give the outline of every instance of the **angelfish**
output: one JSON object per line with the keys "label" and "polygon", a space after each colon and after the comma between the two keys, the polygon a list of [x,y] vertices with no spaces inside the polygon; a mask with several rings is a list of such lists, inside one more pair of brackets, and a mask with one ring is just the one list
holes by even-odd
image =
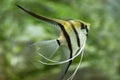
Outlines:
{"label": "angelfish", "polygon": [[[64,66],[63,72],[60,78],[60,80],[63,80],[65,77],[66,73],[67,73],[69,68],[72,63],[73,59],[74,59],[81,54],[80,62],[79,63],[75,71],[74,72],[67,80],[72,80],[74,77],[79,67],[82,60],[84,48],[85,48],[86,39],[87,39],[89,29],[90,25],[90,24],[85,22],[81,20],[67,20],[53,19],[39,15],[35,14],[35,13],[23,8],[23,7],[20,6],[16,4],[17,8],[18,7],[27,13],[36,18],[41,20],[58,26],[57,27],[61,28],[60,29],[59,37],[55,39],[51,40],[43,41],[38,42],[32,45],[32,46],[36,47],[36,53],[38,53],[40,57],[41,57],[45,60],[43,61],[44,60],[39,60],[42,64],[49,65],[65,64],[65,63],[68,65]],[[63,56],[65,56],[64,58],[66,59],[60,59],[59,60],[57,59],[56,61],[56,57],[53,56],[57,55],[55,56],[59,55],[63,55],[62,56],[61,58],[63,58]]]}

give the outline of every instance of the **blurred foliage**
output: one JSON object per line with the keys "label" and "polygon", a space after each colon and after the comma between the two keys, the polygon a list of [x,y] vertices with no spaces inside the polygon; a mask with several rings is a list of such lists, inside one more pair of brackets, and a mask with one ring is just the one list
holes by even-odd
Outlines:
{"label": "blurred foliage", "polygon": [[[58,76],[59,74],[59,67],[57,66],[46,66],[39,63],[32,63],[28,61],[31,59],[32,54],[23,54],[22,52],[26,46],[27,46],[34,42],[41,41],[39,40],[51,39],[55,38],[57,33],[56,29],[50,27],[46,27],[44,26],[49,26],[42,22],[32,17],[25,13],[21,10],[16,7],[15,4],[16,3],[30,10],[35,12],[35,13],[43,15],[48,17],[62,19],[80,19],[84,21],[89,22],[91,25],[85,51],[83,62],[75,78],[75,80],[120,80],[120,42],[119,44],[120,37],[119,33],[120,27],[119,28],[120,22],[120,15],[119,17],[120,11],[120,0],[19,0],[21,1],[13,0],[0,0],[0,80],[49,80],[54,80],[57,74]],[[79,59],[76,59],[72,66],[72,67],[69,72],[73,72],[73,71],[78,63]]]}

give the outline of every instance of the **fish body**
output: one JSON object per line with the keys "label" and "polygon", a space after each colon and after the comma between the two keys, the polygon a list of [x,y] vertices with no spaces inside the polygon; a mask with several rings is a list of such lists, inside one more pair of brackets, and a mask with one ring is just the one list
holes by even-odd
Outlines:
{"label": "fish body", "polygon": [[[40,56],[46,60],[46,62],[40,61],[42,63],[48,65],[53,65],[62,64],[66,63],[68,65],[64,66],[64,70],[62,75],[61,76],[60,80],[63,80],[69,68],[72,63],[72,60],[78,56],[84,49],[85,44],[88,34],[88,32],[90,24],[80,20],[65,20],[53,19],[38,15],[33,12],[30,11],[25,9],[22,7],[18,5],[16,6],[18,7],[27,13],[36,18],[43,21],[53,24],[58,25],[58,26],[61,30],[59,37],[55,39],[46,41],[42,41],[34,44],[31,46],[38,47],[36,50],[38,51]],[[60,50],[61,50],[63,51],[59,54],[63,54],[61,55],[66,56],[65,59],[55,60],[54,61],[53,56]],[[71,79],[68,80],[72,80],[73,77],[71,75]],[[62,46],[64,47],[61,47]]]}

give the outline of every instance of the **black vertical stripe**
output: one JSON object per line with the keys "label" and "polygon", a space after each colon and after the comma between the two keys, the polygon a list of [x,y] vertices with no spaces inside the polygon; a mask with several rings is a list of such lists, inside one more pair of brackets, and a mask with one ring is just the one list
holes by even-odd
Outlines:
{"label": "black vertical stripe", "polygon": [[69,68],[72,63],[72,60],[70,60],[67,66],[65,71],[61,76],[59,80],[64,80],[64,78]]}
{"label": "black vertical stripe", "polygon": [[88,29],[86,24],[85,27],[86,31],[88,34]]}
{"label": "black vertical stripe", "polygon": [[[69,59],[72,58],[72,54],[73,52],[71,42],[70,38],[63,25],[59,23],[58,24],[63,32],[63,33],[65,37],[70,51],[70,55]],[[65,71],[61,77],[60,80],[63,80],[69,68],[72,63],[72,60],[70,60],[67,66]]]}
{"label": "black vertical stripe", "polygon": [[78,47],[80,47],[80,41],[79,36],[77,30],[76,30],[74,25],[70,22],[71,25],[74,32],[76,36],[77,42]]}
{"label": "black vertical stripe", "polygon": [[60,41],[58,39],[56,40],[59,46],[60,46]]}
{"label": "black vertical stripe", "polygon": [[88,29],[86,24],[85,26],[81,21],[81,29],[86,29],[87,34],[88,33]]}
{"label": "black vertical stripe", "polygon": [[73,52],[71,42],[70,38],[63,25],[59,23],[58,24],[63,32],[64,35],[66,39],[69,49],[71,53]]}
{"label": "black vertical stripe", "polygon": [[88,29],[86,25],[85,26],[86,32],[87,32],[86,36],[88,37]]}
{"label": "black vertical stripe", "polygon": [[87,33],[86,36],[88,36],[88,30],[87,25],[84,25],[81,21],[81,29],[85,29]]}

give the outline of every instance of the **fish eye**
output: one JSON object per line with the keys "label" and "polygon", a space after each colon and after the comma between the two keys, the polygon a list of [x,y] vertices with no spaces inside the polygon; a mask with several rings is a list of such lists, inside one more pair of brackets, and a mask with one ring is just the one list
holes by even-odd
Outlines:
{"label": "fish eye", "polygon": [[81,29],[83,33],[87,36],[88,35],[89,25],[85,24],[86,23],[81,22]]}
{"label": "fish eye", "polygon": [[81,30],[85,29],[88,34],[89,26],[88,25],[81,22]]}
{"label": "fish eye", "polygon": [[81,29],[85,29],[85,26],[82,22],[81,25]]}

